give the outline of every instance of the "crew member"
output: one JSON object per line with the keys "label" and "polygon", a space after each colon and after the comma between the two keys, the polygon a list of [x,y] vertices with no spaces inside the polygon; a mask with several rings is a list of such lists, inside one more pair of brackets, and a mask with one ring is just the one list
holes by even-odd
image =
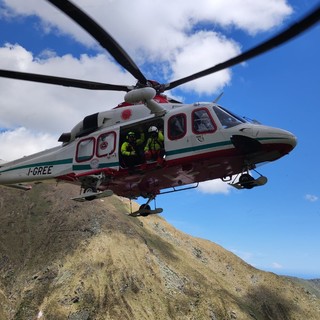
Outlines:
{"label": "crew member", "polygon": [[129,170],[133,170],[134,166],[135,166],[142,163],[142,156],[141,147],[140,147],[144,142],[144,133],[141,133],[139,139],[136,138],[136,134],[133,132],[129,132],[126,137],[126,141],[122,143],[121,150],[122,160],[124,164]]}
{"label": "crew member", "polygon": [[162,167],[164,160],[163,158],[165,153],[164,150],[164,137],[162,132],[155,126],[152,126],[148,129],[149,137],[146,144],[144,149],[145,155],[145,159],[151,161],[149,160],[157,161],[158,165]]}

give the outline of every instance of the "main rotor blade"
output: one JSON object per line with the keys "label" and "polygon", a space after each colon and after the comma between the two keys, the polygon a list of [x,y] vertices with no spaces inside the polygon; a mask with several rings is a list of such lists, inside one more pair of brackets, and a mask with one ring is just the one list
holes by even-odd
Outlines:
{"label": "main rotor blade", "polygon": [[191,81],[214,73],[233,66],[240,63],[250,59],[274,48],[292,39],[298,35],[302,33],[315,24],[320,20],[320,6],[319,6],[304,18],[277,35],[257,46],[241,54],[222,63],[216,65],[212,67],[189,76],[185,77],[164,85],[166,91],[167,90],[172,89],[178,86]]}
{"label": "main rotor blade", "polygon": [[107,90],[120,91],[124,91],[128,92],[131,88],[129,86],[109,84],[76,79],[60,77],[44,75],[39,74],[27,73],[15,71],[4,70],[0,69],[0,77],[23,80],[42,83],[58,85],[69,87],[79,88],[93,90]]}
{"label": "main rotor blade", "polygon": [[138,67],[130,57],[120,45],[107,32],[90,17],[84,12],[76,6],[71,2],[67,0],[46,0],[58,8],[78,24],[85,30],[95,39],[99,42],[101,46],[107,50],[119,64],[129,72],[138,80],[143,84],[147,84],[147,80]]}

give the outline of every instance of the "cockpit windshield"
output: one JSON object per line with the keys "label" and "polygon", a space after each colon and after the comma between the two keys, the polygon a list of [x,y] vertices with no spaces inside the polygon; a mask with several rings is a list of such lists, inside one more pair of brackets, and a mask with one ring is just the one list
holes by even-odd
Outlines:
{"label": "cockpit windshield", "polygon": [[214,105],[213,108],[213,109],[219,120],[224,129],[229,128],[230,128],[240,124],[248,122],[246,120],[240,117],[235,115],[223,108],[219,106]]}

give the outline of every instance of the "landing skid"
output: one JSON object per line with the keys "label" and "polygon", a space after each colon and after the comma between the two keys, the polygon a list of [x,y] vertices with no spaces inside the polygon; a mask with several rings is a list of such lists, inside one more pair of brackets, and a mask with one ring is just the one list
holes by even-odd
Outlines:
{"label": "landing skid", "polygon": [[[147,202],[146,203],[141,205],[139,209],[139,210],[130,213],[129,216],[134,217],[142,216],[145,217],[149,215],[162,213],[163,211],[163,209],[162,208],[158,208],[152,209],[151,208],[149,204],[152,200],[155,200],[156,195],[150,195],[150,196]],[[131,205],[131,200],[130,203]],[[131,207],[132,209],[132,206]]]}
{"label": "landing skid", "polygon": [[91,201],[93,200],[102,198],[111,196],[113,195],[113,191],[111,190],[106,190],[102,192],[86,192],[82,194],[79,196],[72,198],[71,199],[75,201],[82,202],[87,201]]}
{"label": "landing skid", "polygon": [[[254,187],[261,186],[266,184],[268,180],[267,179],[265,176],[260,176],[259,178],[255,179],[247,174],[242,176],[246,178],[245,179],[241,179],[241,176],[237,183],[230,183],[228,184],[238,189],[251,189]],[[248,178],[249,177],[251,178]]]}
{"label": "landing skid", "polygon": [[142,216],[145,217],[149,215],[162,213],[163,211],[163,209],[161,208],[157,208],[155,209],[140,209],[134,212],[129,214],[129,216],[134,217]]}

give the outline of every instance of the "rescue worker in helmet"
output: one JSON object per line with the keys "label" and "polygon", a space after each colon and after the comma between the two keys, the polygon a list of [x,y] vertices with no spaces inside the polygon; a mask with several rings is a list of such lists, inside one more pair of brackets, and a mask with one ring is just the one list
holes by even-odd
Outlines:
{"label": "rescue worker in helmet", "polygon": [[124,166],[128,167],[129,171],[134,169],[134,165],[135,166],[144,162],[143,159],[143,152],[141,152],[141,146],[144,142],[145,138],[144,139],[144,134],[142,131],[138,140],[137,137],[135,133],[131,131],[131,132],[128,133],[126,137],[126,141],[122,143],[121,148],[121,153],[122,159]]}
{"label": "rescue worker in helmet", "polygon": [[148,161],[157,161],[158,166],[162,166],[164,161],[163,157],[164,157],[165,152],[164,151],[164,137],[162,132],[155,126],[152,126],[148,128],[149,137],[146,144],[144,149],[145,159]]}

